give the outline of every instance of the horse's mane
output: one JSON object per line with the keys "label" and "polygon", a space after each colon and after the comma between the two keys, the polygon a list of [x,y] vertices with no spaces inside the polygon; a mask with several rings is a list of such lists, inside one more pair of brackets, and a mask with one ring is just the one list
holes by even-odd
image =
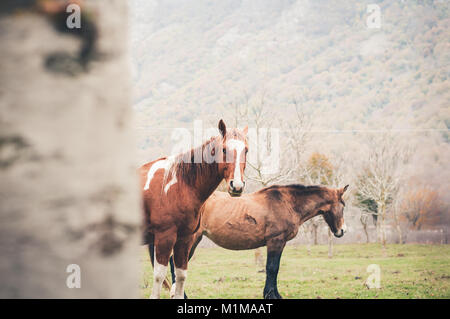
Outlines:
{"label": "horse's mane", "polygon": [[277,200],[282,200],[282,191],[285,190],[294,196],[308,195],[317,194],[321,194],[326,191],[326,187],[321,186],[317,185],[312,185],[308,186],[300,184],[291,184],[287,185],[273,185],[262,189],[257,192],[260,193],[264,193],[272,199]]}
{"label": "horse's mane", "polygon": [[[193,186],[200,178],[218,174],[218,164],[215,160],[211,163],[204,161],[203,155],[205,152],[209,154],[223,138],[219,135],[218,136],[212,137],[201,145],[174,156],[174,162],[169,172],[176,175],[177,179],[183,180],[187,185]],[[239,131],[235,129],[231,129],[227,131],[225,138],[236,138],[245,139],[245,136]],[[201,162],[196,163],[195,160],[196,157],[201,159]],[[166,172],[165,181],[170,173]]]}
{"label": "horse's mane", "polygon": [[311,185],[293,184],[290,184],[286,185],[275,185],[269,186],[260,190],[259,192],[263,192],[275,189],[279,190],[280,189],[284,189],[293,190],[299,192],[319,192],[325,190],[325,187],[318,185]]}
{"label": "horse's mane", "polygon": [[[187,185],[193,186],[200,176],[203,176],[217,173],[218,166],[216,162],[208,163],[203,160],[203,154],[206,147],[208,151],[215,147],[216,144],[219,140],[219,136],[213,137],[206,141],[201,145],[174,156],[172,159],[173,163],[170,170],[166,171],[163,184],[165,184],[169,174],[176,175],[177,179],[183,180]],[[194,160],[200,158],[202,162],[196,163]]]}

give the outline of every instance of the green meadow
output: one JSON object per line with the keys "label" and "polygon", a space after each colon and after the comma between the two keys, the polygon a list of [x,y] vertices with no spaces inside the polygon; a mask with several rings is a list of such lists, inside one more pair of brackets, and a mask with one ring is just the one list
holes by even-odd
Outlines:
{"label": "green meadow", "polygon": [[[350,245],[334,245],[334,258],[327,258],[328,247],[324,245],[311,246],[309,255],[305,246],[287,246],[283,254],[278,279],[278,289],[283,298],[432,298],[450,298],[450,245],[388,245],[384,250],[380,244],[352,244]],[[189,298],[217,298],[221,299],[232,298],[262,298],[265,276],[263,268],[255,264],[254,251],[232,251],[219,248],[198,248],[194,257],[190,262],[186,287],[186,293]],[[148,298],[151,292],[153,277],[153,270],[148,256],[147,249],[143,249],[141,259],[143,270],[140,289],[144,298]],[[367,267],[372,264],[380,265],[380,288],[368,288],[366,282],[371,273],[367,272]],[[169,291],[163,287],[162,298],[169,298]]]}

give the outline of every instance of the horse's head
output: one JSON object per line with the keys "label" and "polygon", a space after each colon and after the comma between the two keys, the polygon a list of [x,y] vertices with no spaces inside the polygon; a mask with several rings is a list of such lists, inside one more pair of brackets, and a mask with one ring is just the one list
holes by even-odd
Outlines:
{"label": "horse's head", "polygon": [[324,205],[320,210],[326,222],[335,236],[339,238],[343,236],[347,229],[344,221],[344,217],[343,210],[344,212],[345,203],[342,197],[344,193],[347,189],[349,185],[347,185],[343,188],[330,190],[331,194],[330,195],[331,200]]}
{"label": "horse's head", "polygon": [[233,129],[227,130],[225,123],[221,119],[218,126],[222,139],[222,145],[219,156],[219,169],[224,172],[224,177],[227,183],[228,193],[232,196],[239,196],[242,194],[245,184],[243,178],[246,165],[246,158],[248,150],[248,144],[247,139],[248,127],[246,127],[242,130]]}

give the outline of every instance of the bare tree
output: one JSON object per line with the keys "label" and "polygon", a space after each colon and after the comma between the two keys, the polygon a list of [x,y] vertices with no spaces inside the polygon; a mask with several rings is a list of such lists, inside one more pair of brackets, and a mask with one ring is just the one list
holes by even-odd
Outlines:
{"label": "bare tree", "polygon": [[295,168],[295,174],[294,178],[301,179],[304,175],[304,170],[301,164],[305,153],[306,153],[308,143],[310,139],[311,120],[302,108],[303,95],[299,96],[301,97],[293,98],[292,103],[293,109],[290,118],[287,122],[288,142],[289,149],[293,152],[294,156],[291,156],[293,160],[291,166]]}
{"label": "bare tree", "polygon": [[376,211],[370,212],[376,217],[377,225],[377,238],[385,247],[386,243],[385,225],[386,219],[386,213],[391,206],[399,190],[400,184],[400,173],[409,157],[409,153],[407,148],[400,144],[390,136],[386,134],[373,137],[369,142],[370,150],[368,156],[363,165],[363,169],[357,181],[358,196],[360,197],[360,206],[363,201],[373,201],[376,205]]}
{"label": "bare tree", "polygon": [[410,224],[413,229],[419,230],[423,227],[439,224],[441,217],[442,208],[439,197],[438,192],[429,186],[419,185],[421,186],[411,186],[405,193],[402,201],[399,201],[398,208],[401,212],[401,214]]}
{"label": "bare tree", "polygon": [[278,127],[274,127],[274,123],[273,119],[276,117],[272,110],[275,109],[266,103],[266,94],[264,90],[254,103],[246,104],[247,108],[248,122],[251,128],[255,130],[255,140],[252,146],[257,148],[257,157],[250,156],[248,161],[249,169],[246,173],[246,177],[251,180],[264,187],[289,180],[292,175],[293,170],[290,165],[287,165],[286,158],[279,157],[273,160],[278,161],[278,170],[267,171],[267,163],[263,155],[274,153],[276,147],[279,151],[285,148],[282,144],[282,139],[277,139],[272,135],[280,131],[282,125],[279,121]]}

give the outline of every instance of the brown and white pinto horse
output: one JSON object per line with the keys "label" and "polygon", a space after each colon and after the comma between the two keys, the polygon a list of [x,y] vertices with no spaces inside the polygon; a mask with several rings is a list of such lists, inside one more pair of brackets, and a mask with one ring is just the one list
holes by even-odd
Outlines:
{"label": "brown and white pinto horse", "polygon": [[176,282],[174,298],[184,298],[184,285],[187,274],[188,255],[193,243],[194,235],[200,224],[200,208],[206,200],[214,191],[224,178],[227,183],[230,196],[240,196],[244,187],[243,175],[246,164],[246,156],[248,149],[247,136],[247,127],[242,131],[235,129],[227,130],[225,123],[220,119],[219,126],[220,135],[212,138],[199,147],[178,155],[160,159],[143,165],[140,169],[140,173],[143,192],[144,216],[144,240],[149,246],[150,255],[154,266],[154,282],[151,298],[159,298],[162,284],[165,277],[169,258],[173,252]]}
{"label": "brown and white pinto horse", "polygon": [[240,250],[253,249],[263,246],[267,246],[266,281],[263,294],[264,298],[277,299],[281,298],[277,288],[277,278],[282,252],[287,242],[295,237],[301,224],[314,217],[321,214],[336,237],[342,237],[346,229],[343,212],[345,204],[342,197],[348,186],[341,189],[334,189],[321,186],[305,186],[297,184],[282,186],[274,185],[250,194],[246,194],[238,198],[231,198],[222,192],[214,192],[201,208],[201,225],[196,234],[195,242],[189,256],[192,256],[203,235],[205,235],[215,243],[224,248],[232,250]]}

